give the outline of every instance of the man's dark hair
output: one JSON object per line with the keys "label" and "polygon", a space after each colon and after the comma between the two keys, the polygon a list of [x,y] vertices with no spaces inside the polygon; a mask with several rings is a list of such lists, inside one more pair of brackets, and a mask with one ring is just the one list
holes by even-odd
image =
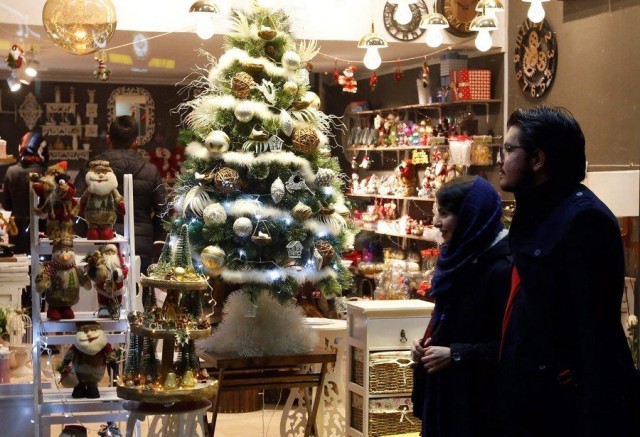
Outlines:
{"label": "man's dark hair", "polygon": [[559,183],[574,184],[581,182],[585,176],[586,156],[584,135],[579,124],[568,110],[564,108],[542,105],[527,109],[518,109],[511,114],[507,123],[507,128],[514,126],[520,129],[519,143],[527,150],[531,151],[538,149],[545,153],[545,165],[548,167],[552,181]]}
{"label": "man's dark hair", "polygon": [[111,124],[109,128],[109,136],[112,146],[116,149],[124,149],[129,148],[138,136],[138,128],[134,119],[129,116],[125,115],[123,116],[118,116]]}
{"label": "man's dark hair", "polygon": [[466,197],[474,183],[477,177],[478,176],[463,176],[445,183],[436,193],[436,198],[439,208],[455,215],[458,215]]}

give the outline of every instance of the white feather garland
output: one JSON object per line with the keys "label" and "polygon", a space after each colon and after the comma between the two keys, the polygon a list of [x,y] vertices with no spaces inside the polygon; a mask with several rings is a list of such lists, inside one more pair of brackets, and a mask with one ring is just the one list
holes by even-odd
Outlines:
{"label": "white feather garland", "polygon": [[197,142],[191,142],[186,146],[185,150],[185,154],[193,158],[202,159],[207,159],[210,157],[210,153],[208,149],[203,145]]}
{"label": "white feather garland", "polygon": [[231,48],[224,53],[219,59],[217,64],[211,71],[210,76],[214,75],[218,77],[224,77],[221,73],[231,68],[235,63],[239,63],[243,65],[252,64],[259,64],[264,66],[264,72],[271,77],[280,77],[296,81],[300,86],[301,82],[299,77],[296,76],[289,71],[277,65],[264,57],[253,57],[247,54],[247,52],[237,48]]}
{"label": "white feather garland", "polygon": [[194,214],[198,216],[202,216],[204,209],[211,203],[211,199],[209,194],[204,187],[198,185],[190,189],[184,197],[182,205],[182,214],[184,218],[188,210],[191,210]]}
{"label": "white feather garland", "polygon": [[304,228],[310,231],[319,237],[328,236],[328,235],[335,236],[339,235],[342,229],[335,225],[335,223],[325,223],[321,222],[316,219],[309,219],[303,222]]}
{"label": "white feather garland", "polygon": [[315,179],[315,175],[308,160],[298,156],[291,152],[284,152],[260,154],[256,157],[253,153],[235,152],[227,152],[222,157],[225,163],[237,166],[248,167],[264,164],[280,163],[280,165],[287,166],[291,165],[297,167],[300,174],[308,183],[312,183]]}
{"label": "white feather garland", "polygon": [[243,284],[250,283],[271,284],[275,281],[289,277],[293,279],[299,284],[303,284],[306,282],[315,283],[327,278],[337,278],[337,272],[330,267],[326,267],[317,272],[312,269],[304,268],[301,270],[280,268],[267,270],[262,269],[242,270],[232,270],[225,267],[221,271],[220,275],[224,281],[228,283]]}
{"label": "white feather garland", "polygon": [[288,211],[268,206],[251,204],[250,201],[240,199],[225,206],[225,210],[228,215],[236,217],[245,216],[251,216],[256,217],[258,216],[263,219],[271,219],[275,220],[282,219],[287,219],[294,220]]}

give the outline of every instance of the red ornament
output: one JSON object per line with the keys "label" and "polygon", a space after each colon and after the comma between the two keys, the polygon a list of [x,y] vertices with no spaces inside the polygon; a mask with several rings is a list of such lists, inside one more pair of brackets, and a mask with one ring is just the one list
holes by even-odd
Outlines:
{"label": "red ornament", "polygon": [[24,61],[25,57],[24,56],[24,52],[22,48],[16,44],[12,45],[12,46],[6,59],[7,64],[9,68],[14,69],[19,69]]}
{"label": "red ornament", "polygon": [[339,81],[340,73],[337,67],[337,58],[334,62],[334,69],[333,76],[334,82],[335,84],[339,84]]}
{"label": "red ornament", "polygon": [[377,76],[375,72],[372,72],[369,83],[370,87],[370,88],[372,92],[376,90],[378,82],[378,80]]}
{"label": "red ornament", "polygon": [[338,83],[343,86],[343,92],[353,93],[357,93],[357,82],[354,76],[355,72],[357,68],[354,66],[350,65],[343,71],[343,75],[340,75]]}
{"label": "red ornament", "polygon": [[424,88],[427,88],[429,85],[429,70],[428,63],[425,61],[422,66],[422,83]]}
{"label": "red ornament", "polygon": [[393,75],[394,76],[394,80],[399,83],[403,78],[404,77],[404,73],[400,68],[400,59],[398,59],[397,62],[397,67]]}

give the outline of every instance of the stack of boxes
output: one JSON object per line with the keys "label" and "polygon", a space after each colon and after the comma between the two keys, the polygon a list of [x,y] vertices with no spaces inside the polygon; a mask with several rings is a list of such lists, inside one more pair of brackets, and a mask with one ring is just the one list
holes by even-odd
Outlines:
{"label": "stack of boxes", "polygon": [[453,52],[441,55],[440,62],[440,76],[441,87],[438,93],[438,101],[443,102],[473,100],[487,100],[491,98],[491,70],[479,70],[467,68],[468,56]]}

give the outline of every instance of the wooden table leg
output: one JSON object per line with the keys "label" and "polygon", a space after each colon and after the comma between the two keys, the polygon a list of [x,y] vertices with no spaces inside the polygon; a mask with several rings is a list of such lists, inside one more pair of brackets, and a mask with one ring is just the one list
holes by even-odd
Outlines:
{"label": "wooden table leg", "polygon": [[321,369],[321,373],[319,382],[316,391],[315,398],[313,402],[312,409],[307,421],[307,425],[305,431],[305,437],[313,435],[317,435],[316,420],[316,416],[318,411],[319,405],[321,401],[325,378],[327,370],[327,363],[323,363]]}
{"label": "wooden table leg", "polygon": [[210,433],[210,437],[214,437],[218,411],[220,398],[223,390],[224,378],[224,368],[220,368],[218,378],[218,388],[217,393],[215,399],[213,403],[212,412],[212,421],[209,427]]}

